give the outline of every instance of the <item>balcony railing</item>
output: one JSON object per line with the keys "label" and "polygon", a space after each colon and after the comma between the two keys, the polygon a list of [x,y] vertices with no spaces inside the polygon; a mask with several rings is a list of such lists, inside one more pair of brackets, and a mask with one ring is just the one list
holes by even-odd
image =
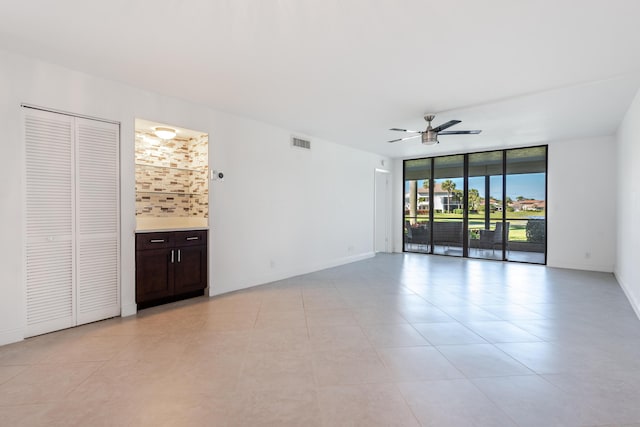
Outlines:
{"label": "balcony railing", "polygon": [[[431,242],[431,228],[428,215],[419,215],[413,216],[405,215],[404,241],[406,251],[432,253],[449,253],[455,255],[462,255],[462,249],[464,240],[462,235],[463,225],[463,218],[449,217],[434,217],[433,250],[429,246]],[[544,217],[533,217],[529,218],[507,218],[504,224],[508,225],[506,251],[541,254],[534,262],[544,263],[545,241],[545,222]],[[468,219],[468,232],[466,239],[470,257],[485,257],[477,254],[473,250],[491,249],[493,253],[497,250],[502,254],[502,230],[496,236],[496,224],[501,223],[500,219],[491,218],[487,229],[484,219]],[[458,249],[454,254],[452,249]],[[496,258],[492,254],[489,258]]]}

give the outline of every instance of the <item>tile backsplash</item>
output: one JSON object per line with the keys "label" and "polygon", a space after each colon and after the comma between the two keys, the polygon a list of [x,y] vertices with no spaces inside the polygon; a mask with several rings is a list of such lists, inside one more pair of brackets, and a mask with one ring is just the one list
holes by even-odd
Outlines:
{"label": "tile backsplash", "polygon": [[193,217],[208,218],[208,135],[204,135],[194,138],[176,138],[166,141],[147,133],[136,131],[135,151],[136,157],[136,217]]}

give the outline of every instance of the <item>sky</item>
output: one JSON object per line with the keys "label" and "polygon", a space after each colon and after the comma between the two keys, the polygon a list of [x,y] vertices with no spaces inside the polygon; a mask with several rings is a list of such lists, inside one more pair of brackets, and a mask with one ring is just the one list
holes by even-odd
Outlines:
{"label": "sky", "polygon": [[[545,200],[545,173],[534,173],[532,174],[521,174],[507,175],[507,196],[514,200],[520,195],[528,199]],[[502,176],[492,176],[490,182],[491,192],[491,196],[497,199],[502,199]],[[479,191],[480,197],[485,197],[484,177],[480,178],[469,178],[470,188],[475,188]],[[463,189],[463,178],[450,179],[456,184],[456,189]],[[409,185],[407,181],[405,184],[405,191],[409,191]],[[418,187],[423,186],[422,181],[418,181]],[[441,179],[436,182],[444,181]]]}

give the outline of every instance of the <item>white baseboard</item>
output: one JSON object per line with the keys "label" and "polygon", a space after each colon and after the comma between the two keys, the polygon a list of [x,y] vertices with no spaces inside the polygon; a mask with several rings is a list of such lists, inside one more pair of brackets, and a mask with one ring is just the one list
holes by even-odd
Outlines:
{"label": "white baseboard", "polygon": [[589,271],[611,273],[614,271],[613,266],[609,265],[585,264],[558,264],[551,262],[547,262],[547,267],[570,269],[574,270]]}
{"label": "white baseboard", "polygon": [[24,340],[24,331],[21,329],[12,329],[14,330],[0,331],[0,346],[21,341]]}
{"label": "white baseboard", "polygon": [[626,296],[637,317],[640,319],[640,302],[635,297],[633,293],[631,292],[629,287],[619,275],[614,271],[614,275],[619,284]]}
{"label": "white baseboard", "polygon": [[216,285],[215,282],[209,288],[209,296],[214,296],[273,282],[321,270],[351,263],[374,257],[375,252],[368,252],[364,253],[335,259],[324,262],[306,265],[287,270],[264,275],[246,278],[240,283],[234,283],[224,286]]}
{"label": "white baseboard", "polygon": [[338,266],[360,261],[371,258],[375,256],[375,252],[372,251],[364,253],[333,260],[327,262],[316,264],[312,270],[296,274],[295,275],[305,274],[313,271],[317,271]]}
{"label": "white baseboard", "polygon": [[121,316],[124,317],[135,315],[137,312],[137,305],[135,304],[126,304],[121,307]]}

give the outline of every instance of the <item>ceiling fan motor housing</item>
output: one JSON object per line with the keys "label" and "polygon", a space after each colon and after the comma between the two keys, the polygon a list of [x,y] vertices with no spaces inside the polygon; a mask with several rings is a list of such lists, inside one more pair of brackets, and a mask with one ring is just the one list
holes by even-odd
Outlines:
{"label": "ceiling fan motor housing", "polygon": [[431,145],[438,144],[439,142],[437,138],[437,133],[432,131],[433,130],[429,129],[428,130],[422,133],[422,144],[427,145]]}

